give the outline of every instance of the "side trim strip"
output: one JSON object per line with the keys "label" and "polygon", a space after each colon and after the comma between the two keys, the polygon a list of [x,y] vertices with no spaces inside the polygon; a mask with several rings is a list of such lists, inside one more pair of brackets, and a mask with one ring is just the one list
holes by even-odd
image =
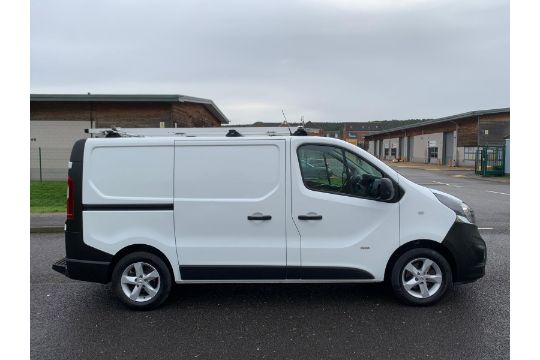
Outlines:
{"label": "side trim strip", "polygon": [[77,263],[93,265],[107,265],[107,266],[112,262],[108,261],[98,261],[82,260],[66,258],[64,259],[66,262]]}
{"label": "side trim strip", "polygon": [[242,266],[230,265],[221,266],[207,265],[190,265],[186,266],[180,266],[180,271],[182,280],[268,280],[291,279],[316,280],[367,280],[374,279],[373,275],[365,270],[353,268],[338,267],[286,266],[262,266],[246,265]]}
{"label": "side trim strip", "polygon": [[82,209],[84,211],[137,211],[150,210],[155,211],[170,210],[174,210],[174,204],[83,204]]}
{"label": "side trim strip", "polygon": [[300,267],[301,275],[301,279],[318,280],[352,279],[359,280],[365,280],[374,279],[373,275],[367,271],[360,269],[355,268],[339,267],[319,267],[304,266]]}
{"label": "side trim strip", "polygon": [[183,280],[258,280],[263,279],[267,280],[286,279],[286,267],[282,266],[252,266],[248,265],[240,266],[231,265],[219,266],[195,265],[191,265],[189,266],[180,266],[180,275]]}

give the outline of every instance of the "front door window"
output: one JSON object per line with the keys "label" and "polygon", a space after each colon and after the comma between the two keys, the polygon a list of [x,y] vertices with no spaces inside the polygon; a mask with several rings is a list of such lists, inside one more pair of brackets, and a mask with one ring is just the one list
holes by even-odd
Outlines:
{"label": "front door window", "polygon": [[378,198],[378,183],[383,176],[380,171],[357,155],[341,148],[333,146],[321,145],[304,145],[299,147],[298,152],[298,156],[304,185],[310,190],[373,199]]}

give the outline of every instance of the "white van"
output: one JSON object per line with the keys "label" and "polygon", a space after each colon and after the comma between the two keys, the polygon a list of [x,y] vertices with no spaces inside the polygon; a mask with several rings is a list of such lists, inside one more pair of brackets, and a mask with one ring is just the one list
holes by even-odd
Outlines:
{"label": "white van", "polygon": [[165,301],[173,283],[237,283],[388,282],[399,299],[411,305],[429,305],[440,299],[452,284],[474,281],[485,274],[486,246],[475,224],[472,210],[458,198],[413,183],[362,149],[340,140],[325,137],[267,135],[239,136],[244,130],[239,128],[221,136],[164,136],[92,138],[77,141],[72,150],[68,175],[67,217],[65,231],[66,257],[53,265],[53,269],[73,279],[112,284],[113,291],[128,306],[135,309],[152,309]]}

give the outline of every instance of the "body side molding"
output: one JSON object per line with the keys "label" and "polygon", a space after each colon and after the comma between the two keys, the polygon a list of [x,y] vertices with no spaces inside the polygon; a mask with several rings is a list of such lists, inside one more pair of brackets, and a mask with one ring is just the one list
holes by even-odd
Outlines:
{"label": "body side molding", "polygon": [[373,275],[365,270],[353,268],[341,267],[282,266],[231,265],[181,265],[180,270],[182,280],[286,280],[284,279],[321,280],[368,280],[375,279]]}

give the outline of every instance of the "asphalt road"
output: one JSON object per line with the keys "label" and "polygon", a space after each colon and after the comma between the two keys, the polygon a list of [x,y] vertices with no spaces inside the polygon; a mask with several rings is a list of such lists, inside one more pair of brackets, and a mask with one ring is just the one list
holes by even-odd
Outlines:
{"label": "asphalt road", "polygon": [[64,256],[63,234],[31,234],[31,356],[36,359],[192,359],[226,358],[309,359],[509,359],[509,194],[509,185],[460,176],[474,176],[470,173],[398,169],[404,175],[415,181],[460,197],[475,209],[478,223],[488,247],[487,275],[475,283],[457,286],[438,304],[425,309],[400,305],[383,286],[350,284],[270,285],[186,285],[174,287],[169,300],[160,308],[151,312],[134,312],[126,309],[113,297],[109,286],[74,281],[52,271],[51,263]]}

